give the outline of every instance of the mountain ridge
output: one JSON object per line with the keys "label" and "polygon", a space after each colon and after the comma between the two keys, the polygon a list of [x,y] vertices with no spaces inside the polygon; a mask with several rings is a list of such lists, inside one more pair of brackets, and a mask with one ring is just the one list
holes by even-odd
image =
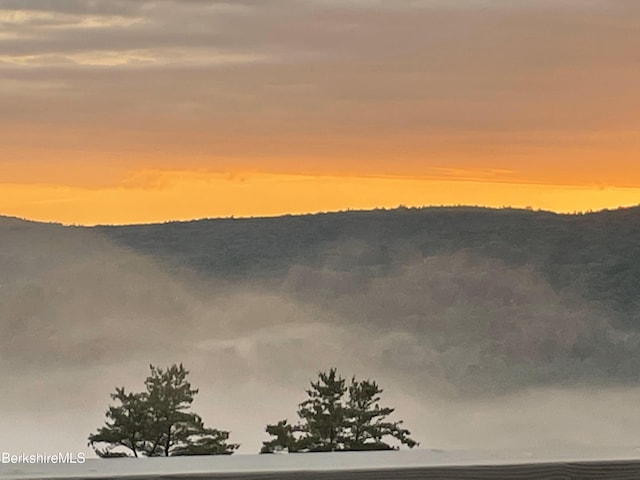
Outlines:
{"label": "mountain ridge", "polygon": [[555,212],[551,210],[511,207],[489,207],[469,205],[443,206],[414,206],[410,207],[400,206],[393,208],[354,209],[330,211],[262,216],[249,216],[237,217],[233,216],[207,217],[188,219],[171,219],[159,222],[138,222],[123,224],[97,224],[89,226],[63,223],[55,221],[41,221],[17,216],[0,214],[0,222],[21,222],[34,224],[58,225],[67,227],[94,228],[140,227],[147,226],[173,224],[186,224],[204,222],[218,221],[269,220],[284,218],[299,218],[325,216],[335,216],[347,214],[390,212],[407,210],[414,211],[426,211],[487,212],[531,213],[539,215],[548,215],[568,218],[575,217],[606,215],[623,215],[640,214],[640,203],[637,205],[567,213],[568,212]]}
{"label": "mountain ridge", "polygon": [[152,258],[172,270],[190,270],[202,275],[235,279],[283,277],[296,265],[359,271],[364,275],[437,256],[463,252],[481,257],[487,257],[515,267],[529,265],[541,272],[554,289],[576,293],[587,302],[607,309],[625,326],[640,328],[640,206],[580,214],[562,214],[524,209],[471,207],[439,207],[360,210],[274,217],[204,219],[139,225],[82,227],[33,222],[0,216],[0,227],[54,228],[69,232],[80,230],[100,234],[119,245]]}

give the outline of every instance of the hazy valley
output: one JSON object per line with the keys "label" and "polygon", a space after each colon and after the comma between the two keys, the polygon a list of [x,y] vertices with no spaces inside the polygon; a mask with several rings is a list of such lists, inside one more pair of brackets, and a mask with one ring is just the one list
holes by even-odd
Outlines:
{"label": "hazy valley", "polygon": [[526,448],[580,445],[630,445],[640,427],[638,375],[640,368],[640,209],[630,209],[572,216],[522,210],[461,208],[402,209],[257,219],[228,219],[118,227],[67,227],[0,218],[0,370],[6,387],[0,402],[4,439],[25,450],[61,449],[85,451],[87,434],[102,422],[109,394],[116,385],[137,385],[151,364],[186,363],[200,392],[196,409],[212,424],[230,430],[245,454],[257,451],[266,422],[293,415],[307,383],[319,370],[332,367],[377,379],[385,389],[385,402],[393,406],[425,448]]}

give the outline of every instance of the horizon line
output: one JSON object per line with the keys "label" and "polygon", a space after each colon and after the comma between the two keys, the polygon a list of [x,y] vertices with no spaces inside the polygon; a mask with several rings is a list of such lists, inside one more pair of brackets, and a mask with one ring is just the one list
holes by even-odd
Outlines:
{"label": "horizon line", "polygon": [[4,214],[0,211],[0,220],[5,219],[48,225],[57,225],[65,227],[97,228],[102,227],[119,227],[161,225],[175,223],[188,223],[205,221],[274,219],[288,217],[301,217],[321,215],[334,215],[348,213],[367,213],[380,211],[415,210],[440,209],[473,209],[497,211],[506,210],[563,216],[591,215],[607,212],[613,212],[640,208],[640,203],[631,205],[620,205],[614,208],[576,210],[572,212],[538,208],[531,206],[522,207],[509,205],[504,205],[499,207],[482,205],[464,204],[419,205],[408,205],[400,204],[394,207],[352,208],[336,210],[322,210],[305,212],[285,213],[270,215],[260,215],[238,216],[232,215],[212,217],[175,218],[158,221],[145,222],[109,223],[68,223],[52,220],[41,220]]}

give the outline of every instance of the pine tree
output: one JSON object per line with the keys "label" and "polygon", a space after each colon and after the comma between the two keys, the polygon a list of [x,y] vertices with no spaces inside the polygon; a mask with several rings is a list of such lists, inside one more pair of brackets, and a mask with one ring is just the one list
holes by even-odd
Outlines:
{"label": "pine tree", "polygon": [[[110,396],[120,405],[109,406],[106,416],[107,420],[105,426],[99,428],[98,432],[89,436],[89,445],[93,447],[97,455],[101,457],[115,457],[126,456],[126,453],[114,451],[115,447],[123,447],[131,451],[133,456],[136,457],[145,450],[145,441],[149,424],[149,419],[146,401],[146,393],[126,393],[125,388],[116,388],[116,392]],[[108,444],[107,448],[97,448],[98,444]]]}
{"label": "pine tree", "polygon": [[343,401],[343,397],[347,390],[345,380],[337,374],[337,370],[333,367],[328,373],[320,372],[318,382],[311,382],[311,388],[306,391],[310,398],[299,405],[298,415],[303,421],[302,431],[306,434],[303,438],[302,447],[311,451],[333,451],[342,449],[345,431],[345,409]]}
{"label": "pine tree", "polygon": [[[106,425],[100,428],[97,433],[89,436],[89,443],[100,457],[127,456],[119,447],[125,447],[136,457],[140,455],[153,456],[211,455],[233,453],[240,445],[228,443],[229,432],[209,428],[205,427],[201,417],[189,410],[198,391],[192,388],[187,378],[189,372],[180,364],[163,369],[150,365],[151,374],[145,381],[146,391],[135,394],[128,394],[122,389],[117,389],[112,398],[119,401],[121,405],[109,407]],[[98,448],[102,444],[106,444],[106,448]]]}
{"label": "pine tree", "polygon": [[197,415],[188,411],[198,390],[191,388],[191,384],[187,380],[188,371],[181,364],[172,366],[165,370],[150,365],[151,375],[146,379],[145,384],[147,391],[147,403],[150,415],[149,442],[146,446],[146,456],[170,456],[174,447],[182,447],[199,428],[202,421]]}
{"label": "pine tree", "polygon": [[[419,444],[409,437],[410,432],[402,427],[402,421],[392,422],[386,421],[387,417],[393,413],[395,409],[380,406],[382,390],[374,380],[357,381],[354,376],[348,388],[344,379],[339,376],[336,369],[332,368],[329,372],[320,372],[316,382],[311,382],[311,387],[306,392],[309,398],[299,405],[298,413],[300,423],[293,425],[284,420],[266,427],[266,432],[274,438],[263,443],[261,453],[290,452],[366,450],[389,450],[399,448],[384,441],[390,437],[411,448]],[[348,399],[343,400],[348,391]]]}
{"label": "pine tree", "polygon": [[354,376],[349,387],[349,397],[346,408],[346,422],[349,434],[345,437],[345,450],[389,450],[397,448],[385,442],[382,438],[391,437],[412,448],[418,444],[409,437],[410,432],[402,427],[402,421],[392,422],[383,421],[396,410],[394,409],[380,406],[381,395],[383,391],[376,382],[371,380],[357,381]]}

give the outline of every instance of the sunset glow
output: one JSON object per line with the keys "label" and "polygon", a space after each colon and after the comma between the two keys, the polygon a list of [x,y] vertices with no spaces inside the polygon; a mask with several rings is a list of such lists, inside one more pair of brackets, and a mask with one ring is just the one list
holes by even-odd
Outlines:
{"label": "sunset glow", "polygon": [[0,215],[79,224],[148,222],[223,216],[256,216],[382,207],[464,204],[523,207],[566,212],[594,210],[640,204],[640,71],[638,67],[640,6],[626,1],[561,2],[496,0],[448,2],[434,0],[382,2],[370,0],[286,0],[282,2],[177,2],[171,1],[109,2],[53,2],[0,0]]}
{"label": "sunset glow", "polygon": [[493,207],[537,208],[562,212],[583,211],[587,208],[602,209],[635,204],[640,196],[640,188],[601,187],[499,183],[473,181],[378,177],[317,176],[239,173],[235,174],[220,174],[189,172],[144,172],[119,186],[96,188],[42,184],[27,185],[15,184],[2,185],[5,212],[10,215],[45,221],[56,221],[68,224],[105,224],[162,222],[168,219],[185,220],[196,218],[266,216],[355,209],[394,208],[398,206],[451,205],[482,205]]}

